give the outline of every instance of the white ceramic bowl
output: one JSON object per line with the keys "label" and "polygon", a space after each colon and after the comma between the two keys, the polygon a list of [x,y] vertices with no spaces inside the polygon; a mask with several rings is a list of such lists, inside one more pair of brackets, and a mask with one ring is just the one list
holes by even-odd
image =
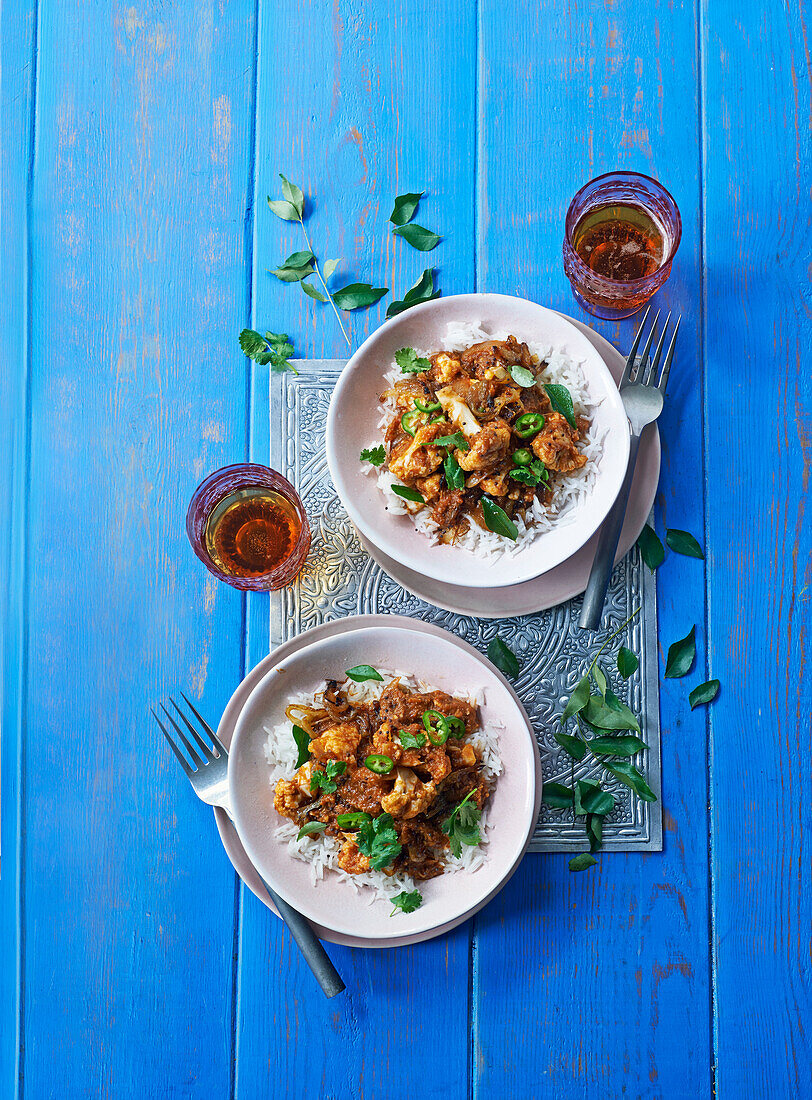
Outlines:
{"label": "white ceramic bowl", "polygon": [[[548,572],[576,553],[598,528],[616,499],[626,473],[629,451],[628,423],[615,382],[599,353],[581,332],[559,314],[522,298],[493,294],[471,294],[443,298],[415,307],[389,321],[371,335],[348,362],[334,388],[327,420],[326,450],[332,480],[349,515],[364,536],[391,558],[434,580],[471,587],[497,587],[513,585]],[[532,543],[514,556],[503,554],[495,560],[480,559],[461,547],[432,544],[428,538],[414,529],[411,517],[390,515],[374,480],[359,459],[361,449],[381,442],[377,425],[379,418],[379,395],[385,387],[383,377],[401,346],[441,350],[448,322],[476,321],[488,332],[508,331],[518,338],[563,349],[581,364],[597,411],[594,418],[598,430],[606,429],[605,445],[593,491],[572,521],[536,536]]]}
{"label": "white ceramic bowl", "polygon": [[[521,704],[503,677],[473,648],[450,635],[425,634],[401,625],[362,628],[333,636],[300,649],[273,667],[257,684],[240,712],[229,754],[230,801],[237,832],[252,863],[281,896],[319,926],[343,934],[377,941],[396,940],[446,926],[483,906],[506,883],[527,848],[538,813],[541,792],[537,783],[536,742]],[[485,703],[480,707],[482,722],[498,724],[503,770],[489,804],[487,860],[476,872],[447,874],[420,884],[424,904],[414,913],[392,915],[389,901],[371,901],[371,890],[358,890],[329,871],[317,886],[311,884],[310,865],[289,856],[286,842],[273,835],[283,821],[273,808],[273,791],[263,747],[268,737],[265,728],[281,723],[288,700],[298,691],[313,692],[325,679],[344,678],[344,670],[361,663],[409,672],[442,690],[464,696],[485,688]]]}

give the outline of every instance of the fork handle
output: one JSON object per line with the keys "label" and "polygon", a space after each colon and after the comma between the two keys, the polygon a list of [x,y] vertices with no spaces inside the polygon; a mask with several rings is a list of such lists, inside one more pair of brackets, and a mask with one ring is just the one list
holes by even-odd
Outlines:
{"label": "fork handle", "polygon": [[626,513],[627,505],[634,474],[641,435],[631,435],[630,452],[626,474],[617,498],[601,528],[599,539],[583,600],[579,624],[582,629],[594,630],[599,626],[619,539]]}
{"label": "fork handle", "polygon": [[346,987],[331,961],[323,945],[316,935],[308,920],[279,896],[263,877],[263,883],[279,914],[289,930],[326,997],[331,998],[342,992]]}

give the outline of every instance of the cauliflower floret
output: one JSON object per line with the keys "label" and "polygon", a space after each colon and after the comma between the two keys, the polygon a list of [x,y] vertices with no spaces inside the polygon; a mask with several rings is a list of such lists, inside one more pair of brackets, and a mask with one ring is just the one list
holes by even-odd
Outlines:
{"label": "cauliflower floret", "polygon": [[346,722],[329,727],[310,743],[311,754],[319,761],[336,760],[354,761],[356,750],[361,738],[361,733],[355,722]]}
{"label": "cauliflower floret", "polygon": [[507,472],[497,474],[483,478],[479,483],[479,487],[486,493],[492,496],[502,496],[506,495],[510,486],[509,476]]}
{"label": "cauliflower floret", "polygon": [[504,421],[498,418],[487,423],[474,437],[470,438],[470,447],[468,451],[456,450],[455,456],[461,468],[467,472],[492,469],[504,460],[508,452],[511,438],[511,427]]}
{"label": "cauliflower floret", "polygon": [[274,807],[281,816],[292,818],[304,803],[312,801],[313,795],[310,790],[310,781],[313,769],[313,761],[308,761],[298,769],[293,778],[289,780],[281,779],[277,782],[274,793]]}
{"label": "cauliflower floret", "polygon": [[422,812],[432,801],[436,792],[436,782],[422,783],[410,768],[397,767],[395,785],[390,794],[381,799],[381,806],[384,811],[403,818],[411,818]]}
{"label": "cauliflower floret", "polygon": [[393,447],[388,460],[388,468],[393,475],[403,481],[430,476],[442,463],[443,457],[440,448],[430,445],[440,432],[440,425],[435,424],[418,428],[413,439],[402,440]]}
{"label": "cauliflower floret", "polygon": [[459,359],[442,352],[434,356],[432,369],[430,373],[435,386],[444,384],[450,381],[461,373],[461,367]]}
{"label": "cauliflower floret", "polygon": [[532,449],[538,458],[550,469],[561,472],[570,472],[581,468],[587,463],[587,457],[578,451],[575,443],[580,438],[577,430],[571,428],[566,419],[561,413],[551,412],[546,415],[543,429],[533,440]]}
{"label": "cauliflower floret", "polygon": [[445,388],[436,392],[437,399],[441,404],[450,421],[463,432],[466,437],[470,438],[478,433],[481,426],[465,402],[449,388]]}

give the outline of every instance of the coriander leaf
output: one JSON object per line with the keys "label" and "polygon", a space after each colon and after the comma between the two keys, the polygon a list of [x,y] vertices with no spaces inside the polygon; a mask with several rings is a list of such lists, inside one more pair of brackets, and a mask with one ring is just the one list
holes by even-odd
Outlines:
{"label": "coriander leaf", "polygon": [[289,221],[299,221],[299,214],[297,208],[287,201],[279,200],[271,200],[269,196],[267,200],[269,208],[275,215],[284,220]]}
{"label": "coriander leaf", "polygon": [[407,500],[418,503],[425,503],[425,498],[419,491],[409,487],[396,484],[392,484],[390,487],[395,494]]}
{"label": "coriander leaf", "polygon": [[311,792],[314,792],[320,788],[324,794],[334,793],[337,789],[336,777],[346,771],[346,763],[342,761],[329,760],[326,764],[324,771],[314,770],[311,775],[309,787]]}
{"label": "coriander leaf", "polygon": [[440,296],[440,290],[434,291],[433,274],[433,269],[426,269],[418,280],[400,301],[393,301],[389,306],[386,312],[387,319],[397,315],[414,305],[433,300]]}
{"label": "coriander leaf", "polygon": [[581,679],[569,699],[562,714],[562,723],[585,708],[590,698],[590,684],[588,675],[584,675]]}
{"label": "coriander leaf", "polygon": [[304,196],[302,191],[299,187],[287,180],[285,176],[280,173],[280,178],[282,181],[282,192],[284,197],[294,208],[301,219],[304,209]]}
{"label": "coriander leaf", "polygon": [[379,870],[394,860],[400,853],[402,849],[390,814],[383,813],[377,817],[362,823],[358,831],[356,840],[359,851],[369,859],[372,869]]}
{"label": "coriander leaf", "polygon": [[596,665],[593,671],[593,675],[595,682],[602,697],[605,699],[607,688],[607,679],[605,674],[599,665]]}
{"label": "coriander leaf", "polygon": [[483,495],[481,499],[482,510],[486,525],[492,532],[514,541],[518,538],[518,530],[515,524],[503,509],[487,496]]}
{"label": "coriander leaf", "polygon": [[481,815],[480,811],[475,802],[469,801],[475,793],[475,789],[468,793],[442,824],[441,829],[449,838],[451,851],[454,856],[460,857],[462,844],[469,846],[477,846],[480,842],[479,822]]}
{"label": "coriander leaf", "polygon": [[520,466],[512,468],[508,474],[516,480],[533,487],[537,486],[542,481],[548,481],[549,477],[548,473],[544,465],[537,459],[532,459],[528,466]]}
{"label": "coriander leaf", "polygon": [[571,757],[577,761],[583,760],[587,750],[586,743],[577,737],[560,732],[554,732],[553,736],[555,740],[567,753]]}
{"label": "coriander leaf", "polygon": [[394,354],[395,361],[403,373],[420,373],[430,370],[431,364],[428,359],[418,357],[414,349],[409,347],[400,349]]}
{"label": "coriander leaf", "polygon": [[422,904],[422,896],[417,889],[410,892],[404,891],[390,899],[393,907],[390,917],[398,911],[408,914],[417,910]]}
{"label": "coriander leaf", "polygon": [[607,689],[605,702],[595,696],[590,697],[582,715],[588,723],[603,730],[627,730],[640,731],[639,722],[630,709]]}
{"label": "coriander leaf", "polygon": [[322,832],[327,828],[327,824],[319,821],[311,821],[304,825],[299,831],[296,839],[299,840],[306,836]]}
{"label": "coriander leaf", "polygon": [[618,671],[623,678],[627,679],[636,671],[639,666],[639,660],[635,653],[626,647],[622,645],[618,651],[617,660],[617,667]]}
{"label": "coriander leaf", "polygon": [[375,447],[362,449],[360,456],[360,460],[369,462],[376,467],[382,465],[385,460],[386,454],[384,445],[382,444]]}
{"label": "coriander leaf", "polygon": [[643,561],[653,573],[663,562],[665,554],[663,546],[658,536],[651,526],[646,523],[638,537],[637,542]]}
{"label": "coriander leaf", "polygon": [[419,749],[425,746],[426,742],[426,735],[420,732],[415,733],[402,729],[398,731],[398,737],[403,747],[407,749]]}
{"label": "coriander leaf", "polygon": [[581,800],[591,791],[600,789],[600,784],[597,780],[589,779],[584,779],[576,782],[574,793],[574,810],[575,814],[580,816],[586,813]]}
{"label": "coriander leaf", "polygon": [[704,554],[701,547],[695,537],[688,532],[677,529],[667,529],[666,534],[666,542],[670,549],[680,554],[700,559],[704,559]]}
{"label": "coriander leaf", "polygon": [[436,446],[451,447],[455,447],[467,452],[469,448],[469,444],[462,432],[458,431],[449,435],[439,437],[434,440],[432,445]]}
{"label": "coriander leaf", "polygon": [[444,473],[449,489],[454,490],[460,490],[464,488],[465,480],[465,475],[454,455],[450,450],[446,455],[444,462]]}
{"label": "coriander leaf", "polygon": [[680,678],[688,672],[693,664],[696,650],[695,639],[696,628],[694,624],[686,637],[672,644],[669,648],[664,676],[668,678]]}
{"label": "coriander leaf", "polygon": [[558,412],[564,416],[572,428],[577,429],[577,425],[574,414],[574,409],[572,399],[568,389],[564,386],[559,384],[545,384],[544,388],[549,398],[554,411]]}
{"label": "coriander leaf", "polygon": [[514,364],[509,367],[509,372],[516,384],[523,388],[528,388],[534,386],[536,382],[535,376],[531,370],[518,364]]}
{"label": "coriander leaf", "polygon": [[581,798],[581,804],[586,813],[590,814],[603,816],[609,813],[614,809],[616,801],[615,796],[609,792],[601,790],[599,786],[584,793]]}
{"label": "coriander leaf", "polygon": [[600,735],[589,740],[589,747],[593,753],[605,755],[632,756],[647,748],[646,744],[638,737],[630,734],[625,735],[612,736]]}
{"label": "coriander leaf", "polygon": [[545,783],[543,786],[543,792],[542,799],[548,805],[555,808],[566,808],[572,805],[574,796],[572,789],[561,784],[557,783]]}
{"label": "coriander leaf", "polygon": [[286,333],[277,334],[270,332],[266,332],[265,337],[253,330],[245,329],[240,333],[239,339],[240,347],[247,356],[260,365],[270,364],[274,371],[282,371],[290,368],[294,373],[298,373],[288,360],[293,353],[293,347]]}
{"label": "coriander leaf", "polygon": [[597,864],[597,860],[589,853],[581,853],[570,859],[568,864],[570,872],[578,872],[589,868]]}
{"label": "coriander leaf", "polygon": [[340,261],[337,259],[328,259],[323,265],[323,272],[325,279],[330,278],[337,268]]}
{"label": "coriander leaf", "polygon": [[411,223],[396,227],[393,231],[394,235],[401,236],[411,247],[424,252],[431,251],[441,240],[440,236],[415,223]]}
{"label": "coriander leaf", "polygon": [[304,729],[295,724],[292,727],[293,737],[298,750],[298,755],[295,768],[299,768],[310,759],[310,737]]}
{"label": "coriander leaf", "polygon": [[632,790],[643,800],[651,802],[657,801],[656,796],[646,782],[642,774],[631,762],[618,760],[610,762],[602,761],[604,768]]}
{"label": "coriander leaf", "polygon": [[600,849],[602,842],[602,830],[603,824],[601,815],[596,813],[589,813],[586,819],[586,830],[590,845],[590,852],[594,852]]}
{"label": "coriander leaf", "polygon": [[344,671],[346,675],[355,682],[376,681],[383,682],[383,678],[377,670],[368,664],[363,664]]}
{"label": "coriander leaf", "polygon": [[370,306],[378,301],[388,293],[388,288],[379,288],[373,287],[369,284],[353,283],[333,292],[332,296],[335,303],[339,308],[345,311],[352,311]]}
{"label": "coriander leaf", "polygon": [[423,192],[419,193],[407,193],[396,197],[393,210],[388,220],[396,226],[402,226],[409,222],[414,215]]}
{"label": "coriander leaf", "polygon": [[310,284],[302,280],[300,283],[301,288],[307,296],[321,303],[326,303],[328,300],[327,296]]}
{"label": "coriander leaf", "polygon": [[490,642],[487,648],[487,654],[492,663],[506,676],[517,677],[520,671],[520,662],[514,653],[497,634]]}
{"label": "coriander leaf", "polygon": [[717,678],[711,680],[699,685],[690,692],[689,697],[689,702],[692,710],[701,705],[710,703],[717,696],[720,686],[720,682]]}
{"label": "coriander leaf", "polygon": [[253,359],[256,354],[264,350],[266,346],[266,341],[260,333],[254,330],[244,329],[239,333],[239,344],[245,355]]}

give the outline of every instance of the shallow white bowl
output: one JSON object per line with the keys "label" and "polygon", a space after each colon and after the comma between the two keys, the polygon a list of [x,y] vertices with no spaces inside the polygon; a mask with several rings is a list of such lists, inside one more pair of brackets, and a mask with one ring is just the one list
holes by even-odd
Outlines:
{"label": "shallow white bowl", "polygon": [[[346,510],[361,532],[388,556],[437,581],[474,587],[498,587],[516,584],[548,572],[573,555],[597,530],[617,497],[625,475],[629,453],[628,423],[617,388],[602,358],[586,337],[560,314],[524,299],[496,294],[471,294],[443,298],[417,306],[390,320],[369,337],[348,362],[333,391],[327,420],[326,451],[332,480]],[[432,544],[428,538],[414,529],[411,517],[390,514],[375,481],[359,458],[361,449],[379,443],[379,395],[385,387],[383,376],[391,366],[396,349],[406,346],[440,351],[449,322],[476,321],[488,332],[508,331],[518,338],[563,349],[580,363],[597,410],[594,418],[597,429],[606,429],[605,444],[593,491],[570,522],[538,535],[530,545],[513,556],[502,554],[495,560],[480,559],[461,547]]]}
{"label": "shallow white bowl", "polygon": [[[252,863],[281,896],[318,925],[342,934],[373,940],[395,940],[443,927],[479,909],[505,884],[524,854],[537,818],[540,794],[536,778],[536,743],[523,709],[505,679],[476,650],[452,636],[430,635],[397,625],[365,628],[330,637],[295,652],[272,668],[256,685],[240,713],[229,753],[230,801],[237,832]],[[464,697],[485,688],[485,702],[480,709],[483,723],[504,723],[504,729],[499,729],[500,755],[504,768],[489,804],[487,860],[476,872],[447,874],[419,885],[424,903],[415,913],[392,915],[389,901],[371,901],[371,890],[358,890],[329,871],[317,886],[311,884],[310,865],[288,856],[287,841],[275,838],[274,831],[284,821],[273,808],[273,790],[269,781],[270,770],[263,750],[268,735],[264,728],[283,722],[287,701],[298,691],[313,692],[325,679],[344,678],[344,670],[361,663],[409,672],[444,691]]]}

